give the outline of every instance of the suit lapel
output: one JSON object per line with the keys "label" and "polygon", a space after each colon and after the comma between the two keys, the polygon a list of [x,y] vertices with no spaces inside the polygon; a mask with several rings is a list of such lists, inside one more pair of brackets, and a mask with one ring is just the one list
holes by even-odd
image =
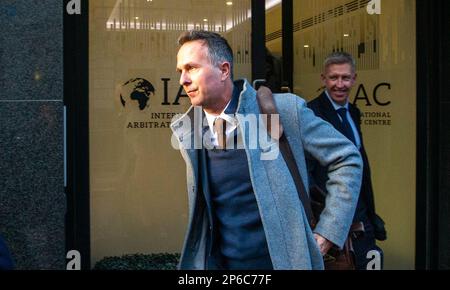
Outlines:
{"label": "suit lapel", "polygon": [[344,132],[344,129],[336,111],[324,91],[320,96],[319,98],[320,102],[321,112],[323,116],[324,119],[330,123],[338,130],[342,133]]}

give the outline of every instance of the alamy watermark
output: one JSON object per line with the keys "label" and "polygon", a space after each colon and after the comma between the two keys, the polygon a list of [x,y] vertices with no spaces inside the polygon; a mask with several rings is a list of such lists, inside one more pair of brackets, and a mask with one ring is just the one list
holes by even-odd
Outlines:
{"label": "alamy watermark", "polygon": [[[280,122],[278,114],[267,115],[265,114],[236,114],[227,116],[232,120],[237,127],[238,133],[235,138],[227,138],[226,145],[226,149],[257,149],[261,151],[260,160],[274,160],[278,158],[279,150]],[[204,115],[201,107],[193,107],[193,119],[187,116],[177,115],[172,119],[174,133],[172,134],[171,143],[172,147],[177,150],[184,149],[215,149],[213,142],[213,133],[208,127],[207,119]]]}
{"label": "alamy watermark", "polygon": [[71,250],[67,252],[66,257],[69,261],[68,261],[66,266],[66,270],[81,270],[81,255],[79,251],[75,250]]}
{"label": "alamy watermark", "polygon": [[373,15],[373,14],[377,14],[377,15],[381,14],[381,0],[371,0],[367,5],[366,9],[368,14]]}
{"label": "alamy watermark", "polygon": [[372,250],[367,253],[366,258],[371,260],[367,263],[366,269],[369,270],[381,270],[381,254],[379,251],[375,250]]}
{"label": "alamy watermark", "polygon": [[73,15],[75,14],[80,15],[81,13],[81,5],[80,0],[72,0],[68,2],[66,6],[66,10],[69,15]]}
{"label": "alamy watermark", "polygon": [[[81,13],[81,4],[80,0],[70,0],[67,4],[66,6],[66,10],[69,15],[73,15],[75,14],[80,15]],[[375,14],[381,14],[381,0],[371,0],[367,5],[366,9],[368,14],[372,15]]]}

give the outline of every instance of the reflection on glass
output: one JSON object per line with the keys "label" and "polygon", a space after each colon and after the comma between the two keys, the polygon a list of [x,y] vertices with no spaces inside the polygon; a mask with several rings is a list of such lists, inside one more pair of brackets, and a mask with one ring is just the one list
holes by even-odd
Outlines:
{"label": "reflection on glass", "polygon": [[120,256],[124,254],[143,253],[180,252],[188,217],[185,166],[179,154],[171,147],[170,121],[175,114],[185,112],[190,105],[189,99],[178,83],[179,76],[176,70],[177,38],[181,32],[190,29],[205,29],[223,34],[229,41],[234,51],[235,65],[234,74],[236,78],[246,77],[251,80],[251,45],[250,0],[235,0],[230,6],[223,0],[203,1],[168,0],[163,1],[131,0],[89,0],[89,67],[90,87],[89,96],[91,231],[91,242],[92,264],[106,256]]}
{"label": "reflection on glass", "polygon": [[415,173],[416,137],[415,133],[416,87],[416,37],[415,0],[381,1],[381,14],[369,14],[367,8],[369,0],[294,0],[294,92],[309,100],[315,98],[324,90],[320,78],[325,57],[333,51],[347,51],[355,57],[358,77],[350,97],[350,102],[356,104],[362,113],[362,131],[371,166],[377,211],[386,221],[389,234],[389,239],[381,244],[385,252],[385,268],[390,269],[414,269],[415,233]]}

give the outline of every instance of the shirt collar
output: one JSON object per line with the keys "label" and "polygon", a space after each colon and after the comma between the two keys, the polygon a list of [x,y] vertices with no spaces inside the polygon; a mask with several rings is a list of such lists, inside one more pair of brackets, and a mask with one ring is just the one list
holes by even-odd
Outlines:
{"label": "shirt collar", "polygon": [[231,102],[231,98],[230,100],[226,106],[222,112],[222,113],[217,116],[215,115],[213,115],[205,111],[204,112],[207,119],[208,124],[212,132],[213,131],[214,123],[214,122],[216,119],[217,118],[222,118],[228,123],[234,124],[233,123],[234,118],[231,117],[225,114],[226,109],[227,109]]}
{"label": "shirt collar", "polygon": [[344,108],[348,110],[349,109],[349,105],[348,101],[344,104],[346,105],[340,105],[335,102],[330,96],[327,90],[325,90],[325,93],[328,98],[336,111],[341,108]]}
{"label": "shirt collar", "polygon": [[208,125],[212,133],[213,131],[214,133],[214,122],[217,118],[221,118],[225,120],[230,126],[228,126],[227,131],[228,133],[228,131],[237,127],[237,121],[233,116],[235,112],[236,108],[236,106],[239,96],[239,90],[235,84],[233,91],[232,97],[227,104],[222,112],[217,116],[210,114],[205,111],[204,112],[207,119]]}

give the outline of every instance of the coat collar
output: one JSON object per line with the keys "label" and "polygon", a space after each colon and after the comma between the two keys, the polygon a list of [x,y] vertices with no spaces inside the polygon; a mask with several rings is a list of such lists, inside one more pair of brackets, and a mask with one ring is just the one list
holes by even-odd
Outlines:
{"label": "coat collar", "polygon": [[[193,140],[196,132],[201,134],[202,123],[200,123],[200,126],[194,126],[195,122],[202,122],[203,118],[203,110],[199,107],[191,106],[184,114],[180,114],[175,116],[170,126],[176,137],[181,143],[186,140]],[[236,109],[236,113],[240,114],[244,114],[254,108],[255,104],[257,106],[255,97],[256,92],[251,86],[246,79],[235,80],[234,85],[240,92]]]}
{"label": "coat collar", "polygon": [[[331,102],[324,91],[319,97],[320,109],[324,119],[332,124],[336,128],[341,132],[345,131],[342,126],[342,122],[340,120],[336,111]],[[348,110],[359,133],[361,136],[361,131],[359,121],[359,115],[358,110],[354,104],[348,103]]]}
{"label": "coat collar", "polygon": [[343,132],[344,129],[343,129],[341,121],[339,119],[338,115],[331,102],[324,91],[319,97],[319,101],[321,109],[321,112],[324,118],[329,122],[335,126],[339,131]]}

